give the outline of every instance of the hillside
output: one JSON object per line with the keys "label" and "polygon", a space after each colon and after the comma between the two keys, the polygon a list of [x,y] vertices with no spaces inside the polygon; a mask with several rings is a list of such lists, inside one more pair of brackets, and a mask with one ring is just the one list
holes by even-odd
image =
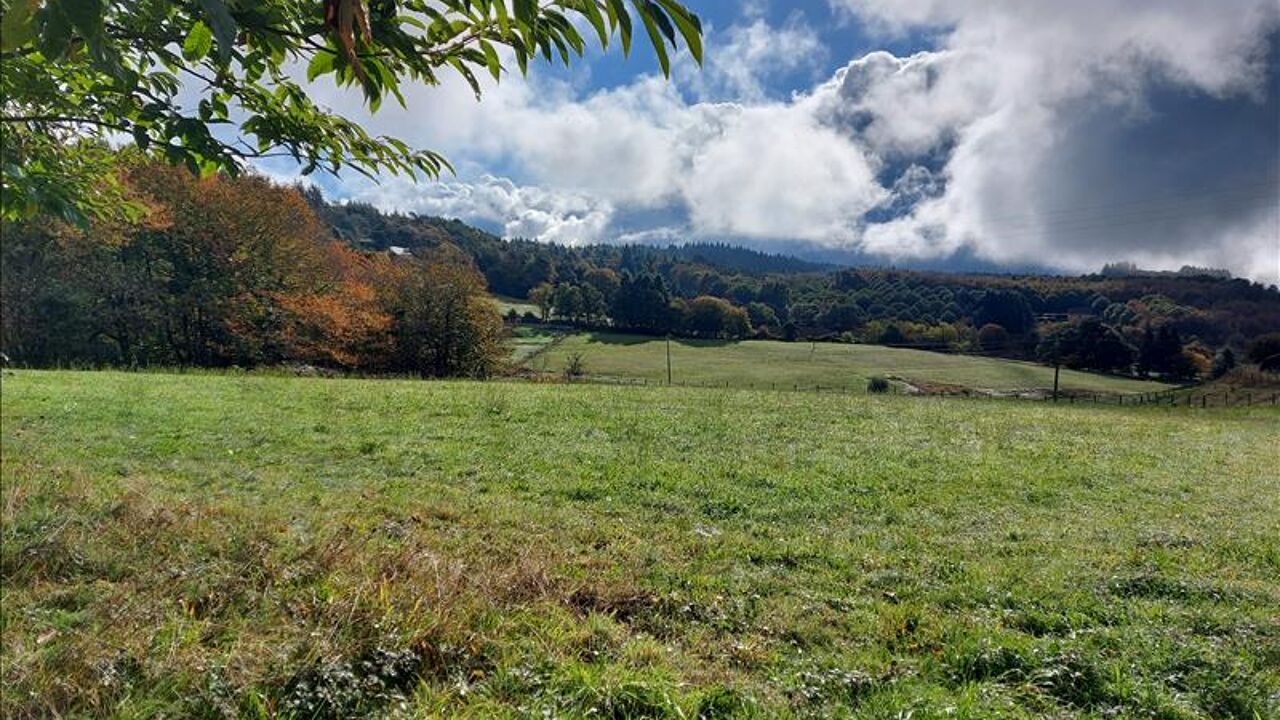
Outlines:
{"label": "hillside", "polygon": [[[1208,375],[1217,355],[1227,350],[1241,357],[1260,336],[1280,331],[1280,290],[1205,268],[1188,268],[1176,273],[1144,272],[1131,265],[1109,266],[1100,274],[1080,276],[971,274],[832,267],[721,244],[672,245],[665,248],[631,245],[565,246],[499,238],[455,220],[384,214],[365,204],[329,204],[313,189],[307,198],[322,220],[346,241],[365,249],[403,248],[422,253],[446,243],[459,247],[484,275],[493,293],[518,299],[541,293],[551,318],[564,323],[697,338],[844,338],[872,344],[924,346],[1025,360],[1046,359],[1056,351],[1068,367],[1185,381]],[[699,301],[712,312],[697,311]]]}
{"label": "hillside", "polygon": [[917,718],[1274,718],[1280,682],[1274,648],[1280,647],[1280,481],[1273,469],[1280,426],[1274,409],[1200,411],[656,388],[18,371],[3,378],[2,641],[4,717],[350,717],[355,715],[482,718],[905,717]]}
{"label": "hillside", "polygon": [[[941,385],[999,392],[1043,390],[1053,388],[1053,369],[1047,366],[989,357],[955,355],[871,345],[761,341],[727,342],[677,339],[671,343],[674,383],[723,385],[744,388],[824,388],[862,393],[871,376],[885,376],[914,385]],[[529,369],[562,373],[570,356],[580,356],[587,375],[607,379],[641,380],[656,384],[666,382],[666,342],[658,338],[610,333],[584,333],[565,338],[524,362]],[[1170,387],[1159,383],[1066,370],[1060,376],[1060,388],[1065,392],[1129,393],[1158,392]]]}

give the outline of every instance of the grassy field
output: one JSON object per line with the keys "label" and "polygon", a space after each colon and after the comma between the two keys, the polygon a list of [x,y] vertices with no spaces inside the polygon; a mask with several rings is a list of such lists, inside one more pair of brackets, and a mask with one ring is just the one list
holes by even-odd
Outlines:
{"label": "grassy field", "polygon": [[563,334],[548,331],[541,327],[518,325],[512,329],[512,336],[508,342],[511,350],[510,361],[518,365],[528,363],[537,355],[549,349],[552,345]]}
{"label": "grassy field", "polygon": [[531,313],[536,316],[540,314],[539,308],[526,300],[522,300],[498,295],[500,296],[493,296],[493,300],[504,317],[513,309],[519,314]]}
{"label": "grassy field", "polygon": [[[728,385],[743,388],[780,388],[825,386],[863,391],[870,376],[882,375],[917,383],[943,384],[988,390],[1007,391],[1053,388],[1053,369],[1031,363],[867,345],[792,343],[765,341],[731,342],[672,340],[673,376],[674,383]],[[570,355],[581,354],[587,374],[604,378],[645,379],[651,383],[666,382],[666,342],[660,339],[631,335],[592,333],[568,337],[549,351],[535,356],[528,364],[535,369],[560,373]],[[1063,390],[1118,393],[1156,392],[1167,388],[1162,384],[1063,370],[1060,381]]]}
{"label": "grassy field", "polygon": [[3,524],[0,680],[3,717],[406,717],[709,718],[746,717],[969,718],[1275,718],[1280,709],[1280,414],[1268,408],[1197,411],[930,398],[822,396],[729,390],[18,371],[2,378]]}

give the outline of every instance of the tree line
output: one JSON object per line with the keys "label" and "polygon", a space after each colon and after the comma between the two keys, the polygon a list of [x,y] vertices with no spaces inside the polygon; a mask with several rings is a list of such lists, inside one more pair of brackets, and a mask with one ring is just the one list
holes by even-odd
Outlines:
{"label": "tree line", "polygon": [[525,320],[703,337],[863,342],[1063,363],[1069,367],[1183,380],[1212,374],[1215,367],[1245,356],[1257,338],[1280,330],[1280,290],[1217,272],[1190,270],[1177,273],[1105,272],[1077,277],[984,275],[906,271],[891,268],[837,269],[749,250],[706,244],[661,247],[604,245],[570,247],[518,239],[505,240],[455,220],[383,212],[363,203],[330,204],[313,188],[306,195],[323,220],[352,246],[423,248],[450,241],[468,253],[496,292],[536,303],[540,312]]}
{"label": "tree line", "polygon": [[717,339],[761,338],[871,343],[1055,362],[1074,368],[1179,379],[1210,376],[1248,356],[1261,338],[1280,331],[1280,291],[1244,280],[1205,275],[996,276],[867,269],[834,269],[725,245],[568,247],[519,239],[505,240],[456,220],[381,212],[365,204],[328,202],[315,188],[277,186],[260,177],[195,176],[184,170],[134,159],[123,162],[118,179],[139,212],[79,226],[43,217],[4,224],[2,350],[14,361],[38,365],[71,364],[241,366],[295,362],[355,371],[482,376],[497,371],[503,362],[502,325],[487,292],[528,299],[539,311],[513,320]]}
{"label": "tree line", "polygon": [[251,175],[198,177],[179,167],[127,160],[120,171],[120,182],[140,211],[131,219],[96,222],[82,228],[45,217],[4,223],[1,343],[11,361],[43,366],[65,364],[220,367],[299,363],[346,370],[444,376],[485,376],[497,370],[503,356],[502,323],[470,256],[446,242],[410,258],[361,251],[335,239],[299,192]]}

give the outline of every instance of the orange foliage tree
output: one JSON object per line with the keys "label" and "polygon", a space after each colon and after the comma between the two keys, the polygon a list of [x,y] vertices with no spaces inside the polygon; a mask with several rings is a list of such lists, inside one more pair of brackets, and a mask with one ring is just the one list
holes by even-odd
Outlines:
{"label": "orange foliage tree", "polygon": [[125,170],[124,184],[149,211],[133,223],[94,226],[87,232],[57,222],[37,221],[5,225],[2,344],[22,362],[49,364],[66,362],[222,366],[298,362],[348,370],[412,372],[430,376],[487,376],[500,365],[503,326],[480,274],[464,254],[448,245],[423,258],[396,258],[384,253],[362,253],[334,240],[297,189],[278,186],[256,176],[197,178],[179,168],[136,162]]}

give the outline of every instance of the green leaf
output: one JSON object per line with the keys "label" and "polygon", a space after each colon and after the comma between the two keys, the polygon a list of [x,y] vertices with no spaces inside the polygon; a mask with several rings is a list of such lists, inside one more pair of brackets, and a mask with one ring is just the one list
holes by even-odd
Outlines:
{"label": "green leaf", "polygon": [[500,36],[505,37],[510,33],[510,21],[505,1],[494,3]]}
{"label": "green leaf", "polygon": [[74,28],[87,40],[95,40],[100,36],[103,26],[103,15],[104,9],[100,0],[61,0],[55,4],[59,10],[64,14]]}
{"label": "green leaf", "polygon": [[38,0],[13,0],[8,10],[0,20],[0,51],[7,52],[23,46],[32,41],[36,36],[36,26],[34,18]]}
{"label": "green leaf", "polygon": [[52,60],[58,60],[65,56],[70,46],[73,30],[70,22],[64,13],[57,6],[46,6],[40,14],[42,23],[38,46],[44,56]]}
{"label": "green leaf", "polygon": [[468,66],[465,65],[461,60],[456,57],[451,57],[446,61],[460,74],[461,74],[468,83],[478,101],[481,97],[482,91],[478,81]]}
{"label": "green leaf", "polygon": [[213,34],[210,28],[202,21],[197,21],[189,33],[183,45],[182,52],[184,59],[193,62],[198,61],[207,56],[212,49],[213,41]]}
{"label": "green leaf", "polygon": [[150,144],[150,138],[145,127],[138,125],[134,125],[132,128],[132,133],[137,147],[142,150],[146,150]]}
{"label": "green leaf", "polygon": [[609,28],[604,15],[601,10],[597,0],[582,0],[575,8],[588,22],[598,36],[601,47],[607,48],[609,43]]}
{"label": "green leaf", "polygon": [[216,40],[220,61],[227,62],[230,58],[234,45],[237,32],[237,25],[229,10],[225,0],[199,0],[200,5],[204,11]]}
{"label": "green leaf", "polygon": [[703,60],[702,27],[698,16],[690,12],[675,0],[655,0],[675,23],[696,62],[701,64]]}
{"label": "green leaf", "polygon": [[481,41],[480,46],[484,53],[486,64],[492,76],[495,80],[500,80],[501,73],[502,69],[500,59],[495,49],[491,43]]}
{"label": "green leaf", "polygon": [[632,22],[629,11],[622,0],[606,0],[610,19],[617,22],[624,56],[629,54],[632,40]]}
{"label": "green leaf", "polygon": [[664,34],[651,11],[651,7],[646,5],[640,8],[639,14],[649,37],[664,76],[670,77],[670,61],[664,39]]}
{"label": "green leaf", "polygon": [[536,17],[538,11],[538,7],[535,0],[514,0],[513,4],[514,14],[516,19],[525,24],[532,24]]}
{"label": "green leaf", "polygon": [[335,65],[336,54],[331,52],[317,51],[308,65],[307,72],[307,77],[308,81],[313,81],[318,77],[333,72]]}

